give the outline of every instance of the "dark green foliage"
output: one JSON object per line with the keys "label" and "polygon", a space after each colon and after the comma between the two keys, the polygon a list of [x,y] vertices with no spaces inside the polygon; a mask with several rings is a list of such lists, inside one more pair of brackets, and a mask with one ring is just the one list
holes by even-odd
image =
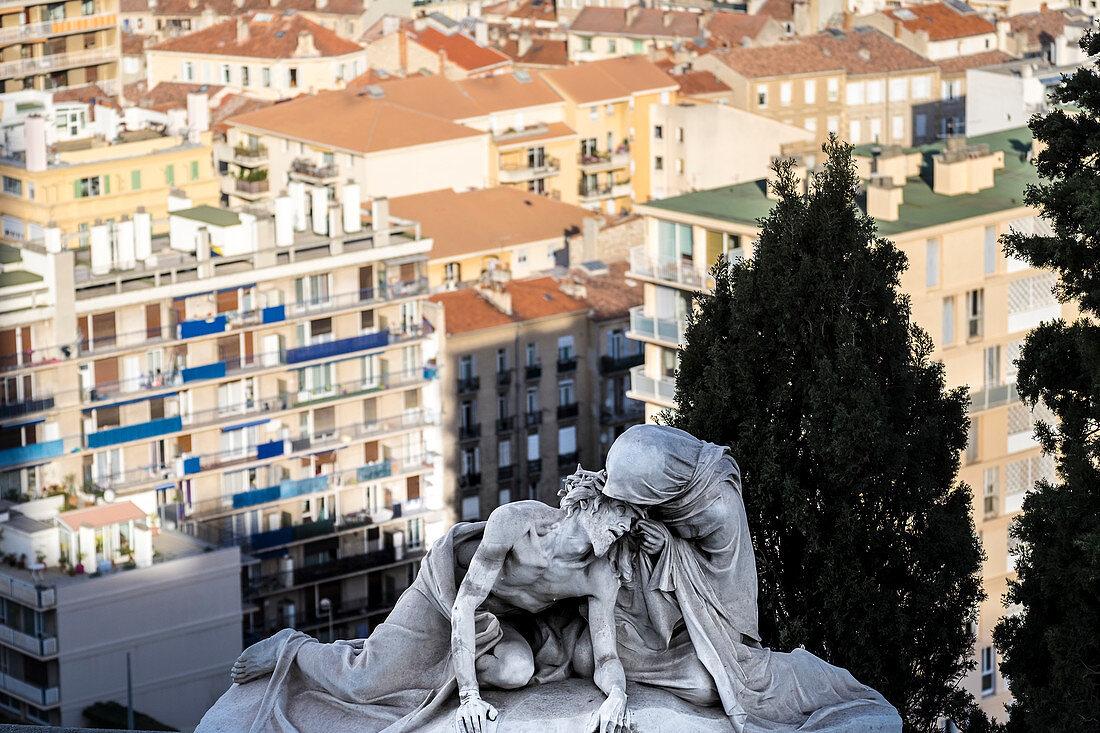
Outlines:
{"label": "dark green foliage", "polygon": [[[995,628],[994,637],[1013,696],[1009,731],[1100,731],[1100,405],[1100,272],[1100,74],[1096,68],[1082,68],[1062,83],[1054,95],[1056,101],[1077,106],[1081,112],[1070,114],[1058,110],[1028,123],[1036,138],[1047,145],[1036,161],[1043,183],[1027,188],[1025,202],[1039,209],[1053,228],[1055,237],[1028,236],[1016,233],[1004,236],[1005,249],[1035,266],[1054,269],[1060,277],[1057,293],[1063,301],[1077,301],[1083,318],[1068,324],[1061,320],[1044,324],[1029,334],[1019,360],[1018,388],[1028,404],[1045,403],[1059,420],[1057,425],[1040,424],[1037,432],[1044,449],[1057,457],[1058,483],[1041,482],[1025,498],[1022,513],[1010,530],[1021,543],[1016,582],[1011,583],[1005,601],[1019,606]],[[1100,38],[1090,33],[1081,43],[1090,56],[1100,52]]]}
{"label": "dark green foliage", "polygon": [[[970,489],[956,481],[960,453],[967,441],[967,397],[964,389],[946,390],[942,365],[928,360],[934,346],[926,334],[910,323],[909,302],[897,289],[906,257],[889,242],[876,237],[874,223],[855,206],[856,180],[849,147],[834,140],[824,147],[830,162],[813,180],[809,196],[798,193],[790,168],[780,165],[777,189],[781,199],[764,220],[754,259],[729,267],[717,266],[715,294],[700,298],[681,357],[674,424],[710,441],[730,445],[743,471],[745,500],[758,563],[761,632],[767,645],[785,650],[801,645],[879,690],[901,711],[908,731],[935,731],[938,716],[947,714],[964,724],[973,710],[972,699],[958,684],[971,665],[973,637],[966,629],[983,594],[978,574],[982,554],[972,525]],[[975,714],[975,731],[985,719]]]}
{"label": "dark green foliage", "polygon": [[[94,703],[83,710],[82,714],[90,726],[104,729],[117,730],[127,730],[127,710],[126,706],[114,701],[107,701]],[[135,729],[141,731],[174,731],[178,730],[135,710],[134,719]]]}

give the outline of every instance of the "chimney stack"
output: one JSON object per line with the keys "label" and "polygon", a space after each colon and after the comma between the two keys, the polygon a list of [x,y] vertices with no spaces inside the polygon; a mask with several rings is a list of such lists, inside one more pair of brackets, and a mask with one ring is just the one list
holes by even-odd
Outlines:
{"label": "chimney stack", "polygon": [[207,95],[200,93],[188,93],[187,98],[188,130],[188,141],[193,144],[198,144],[201,140],[201,135],[209,129],[209,107]]}
{"label": "chimney stack", "polygon": [[475,39],[478,45],[482,47],[488,47],[489,43],[488,25],[485,21],[478,19],[475,23]]}
{"label": "chimney stack", "polygon": [[375,247],[381,247],[389,244],[389,236],[390,220],[388,198],[383,196],[373,197],[371,204],[371,228],[374,233],[373,242]]}
{"label": "chimney stack", "polygon": [[866,189],[866,213],[873,218],[882,221],[897,221],[899,217],[898,211],[903,199],[903,187],[896,184],[887,176],[874,175],[870,180]]}
{"label": "chimney stack", "polygon": [[245,43],[249,40],[250,34],[248,19],[242,16],[237,18],[236,25],[236,39],[237,43]]}
{"label": "chimney stack", "polygon": [[625,9],[625,25],[628,26],[632,25],[636,20],[640,12],[641,6],[639,5],[633,5]]}
{"label": "chimney stack", "polygon": [[904,28],[903,24],[899,21],[894,21],[894,38],[898,40],[902,38]]}
{"label": "chimney stack", "polygon": [[27,172],[41,172],[47,170],[47,158],[46,127],[45,118],[39,114],[33,114],[26,117],[24,131],[26,148],[25,155],[25,164]]}

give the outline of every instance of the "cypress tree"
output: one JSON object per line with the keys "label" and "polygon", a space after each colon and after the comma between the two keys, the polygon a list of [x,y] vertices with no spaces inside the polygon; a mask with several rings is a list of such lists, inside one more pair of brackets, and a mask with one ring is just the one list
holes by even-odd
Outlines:
{"label": "cypress tree", "polygon": [[943,714],[976,731],[985,721],[959,683],[972,665],[973,635],[968,629],[983,595],[978,574],[982,555],[971,517],[971,490],[955,480],[968,429],[966,389],[946,389],[942,364],[929,360],[934,347],[928,335],[910,321],[910,304],[898,287],[907,259],[890,241],[877,237],[874,222],[856,206],[858,184],[849,147],[833,138],[824,147],[829,160],[802,194],[788,162],[776,165],[778,202],[761,224],[753,258],[716,266],[714,294],[700,296],[689,320],[677,378],[677,410],[665,418],[705,440],[730,445],[743,473],[744,496],[757,559],[761,632],[766,645],[785,650],[801,645],[881,692],[901,713],[908,731],[932,731]]}

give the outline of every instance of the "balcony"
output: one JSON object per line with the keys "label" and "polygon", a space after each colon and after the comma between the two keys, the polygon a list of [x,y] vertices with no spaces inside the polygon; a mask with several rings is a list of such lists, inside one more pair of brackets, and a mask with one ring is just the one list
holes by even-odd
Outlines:
{"label": "balcony", "polygon": [[535,410],[533,411],[529,411],[525,413],[524,418],[525,427],[530,428],[540,426],[543,420],[543,410]]}
{"label": "balcony", "polygon": [[558,455],[557,461],[559,468],[565,468],[578,466],[579,460],[579,453],[575,451],[572,452]]}
{"label": "balcony", "polygon": [[182,418],[177,416],[152,420],[134,425],[112,428],[88,434],[86,438],[86,446],[91,449],[104,447],[137,440],[141,440],[182,431]]}
{"label": "balcony", "polygon": [[354,479],[348,483],[361,483],[391,476],[393,468],[392,461],[386,460],[352,469],[338,474],[332,474],[296,479],[288,479],[269,487],[239,492],[229,497],[233,509],[247,508],[275,501],[307,495],[342,486],[345,479]]}
{"label": "balcony", "polygon": [[607,374],[628,370],[633,367],[644,363],[644,352],[640,351],[638,353],[625,356],[614,356],[606,355],[600,357],[600,373]]}
{"label": "balcony", "polygon": [[686,322],[682,319],[672,319],[648,316],[644,314],[644,306],[638,306],[630,309],[630,327],[627,336],[632,339],[642,341],[650,341],[672,348],[676,348],[685,341]]}
{"label": "balcony", "polygon": [[228,161],[243,168],[257,168],[265,165],[268,161],[268,150],[266,146],[262,145],[252,146],[238,145],[233,148],[232,156]]}
{"label": "balcony", "polygon": [[462,394],[479,391],[480,385],[480,377],[475,375],[471,376],[460,377],[458,380],[458,393]]}
{"label": "balcony", "polygon": [[[379,550],[337,559],[326,563],[295,569],[293,575],[293,585],[304,585],[343,575],[349,575],[380,566],[392,564],[398,561],[397,548],[393,547],[388,547]],[[419,559],[420,553],[403,553],[404,559],[409,560]]]}
{"label": "balcony", "polygon": [[0,405],[0,420],[8,419],[48,410],[54,407],[54,396],[46,396],[44,397],[34,398]]}
{"label": "balcony", "polygon": [[558,420],[563,420],[577,417],[579,413],[579,405],[576,401],[571,403],[557,406],[557,416]]}
{"label": "balcony", "polygon": [[975,413],[1009,404],[1014,404],[1020,401],[1015,381],[1003,385],[993,386],[982,391],[970,393],[969,412]]}
{"label": "balcony", "polygon": [[323,185],[329,183],[335,182],[339,176],[338,168],[335,164],[325,165],[320,165],[306,159],[297,159],[292,162],[290,173],[291,178],[315,184]]}
{"label": "balcony", "polygon": [[0,44],[20,42],[25,43],[39,39],[73,33],[84,33],[113,26],[117,23],[117,15],[113,13],[101,13],[99,14],[77,16],[55,20],[21,24],[0,29]]}
{"label": "balcony", "polygon": [[708,272],[699,268],[703,263],[695,263],[693,259],[665,260],[650,256],[646,250],[646,245],[639,245],[631,249],[630,266],[627,276],[668,284],[677,285],[687,289],[712,291],[714,287],[714,277]]}
{"label": "balcony", "polygon": [[385,330],[375,333],[362,335],[349,338],[334,340],[296,348],[286,349],[285,364],[293,364],[338,356],[354,352],[385,347],[390,343],[390,330]]}
{"label": "balcony", "polygon": [[516,476],[516,467],[513,463],[509,465],[501,466],[497,466],[497,481],[503,481],[510,480]]}
{"label": "balcony", "polygon": [[65,452],[63,439],[26,445],[0,450],[0,468],[12,466],[26,463],[43,462],[59,457]]}
{"label": "balcony", "polygon": [[40,587],[17,579],[4,576],[0,576],[0,597],[8,598],[39,609],[50,607],[56,605],[56,589],[52,587]]}
{"label": "balcony", "polygon": [[481,437],[481,424],[478,423],[462,425],[459,428],[459,437],[460,441],[474,440]]}
{"label": "balcony", "polygon": [[640,421],[644,419],[644,408],[642,404],[634,400],[626,400],[623,404],[618,406],[614,409],[608,410],[607,409],[601,410],[599,420],[601,424],[605,425]]}
{"label": "balcony", "polygon": [[542,469],[542,463],[541,459],[531,459],[526,462],[527,466],[527,473],[529,476],[540,474]]}
{"label": "balcony", "polygon": [[0,674],[0,689],[26,700],[39,707],[52,707],[57,705],[59,700],[59,690],[57,686],[44,688],[18,679],[8,674]]}
{"label": "balcony", "polygon": [[577,360],[575,356],[563,357],[565,358],[560,357],[557,361],[557,374],[566,373],[575,371],[577,366]]}
{"label": "balcony", "polygon": [[542,369],[541,365],[536,364],[534,365],[527,365],[525,368],[525,379],[529,381],[536,380],[541,377]]}
{"label": "balcony", "polygon": [[514,415],[496,419],[496,430],[497,434],[504,434],[511,433],[515,428],[515,419]]}
{"label": "balcony", "polygon": [[50,635],[40,637],[23,633],[7,626],[0,626],[0,641],[23,651],[39,657],[52,656],[58,654],[57,637]]}
{"label": "balcony", "polygon": [[470,472],[459,476],[458,481],[459,488],[464,491],[476,491],[481,487],[482,481],[482,477],[480,472]]}
{"label": "balcony", "polygon": [[559,159],[552,157],[546,157],[541,161],[525,161],[521,163],[502,163],[500,167],[499,179],[501,183],[516,183],[558,175],[561,169]]}
{"label": "balcony", "polygon": [[588,154],[582,153],[578,155],[577,161],[582,173],[591,174],[629,168],[631,159],[629,148],[621,145],[615,152],[602,152],[598,151]]}
{"label": "balcony", "polygon": [[507,388],[511,383],[513,370],[509,368],[497,372],[496,377],[496,383],[498,387]]}
{"label": "balcony", "polygon": [[266,197],[270,190],[270,181],[266,179],[251,181],[236,177],[227,177],[223,179],[222,192],[226,194],[231,195],[250,200],[254,200]]}
{"label": "balcony", "polygon": [[79,51],[46,55],[19,59],[0,63],[0,77],[9,78],[17,78],[59,70],[64,68],[88,66],[112,62],[108,47]]}
{"label": "balcony", "polygon": [[629,398],[669,408],[675,408],[676,383],[673,377],[662,376],[655,379],[645,375],[645,366],[641,365],[631,370],[631,388],[627,395]]}
{"label": "balcony", "polygon": [[[370,515],[359,513],[336,518],[307,522],[249,535],[247,539],[242,545],[242,550],[256,552],[279,546],[367,526],[378,521],[383,521],[381,516],[377,521]],[[387,518],[392,517],[392,510],[386,510]]]}

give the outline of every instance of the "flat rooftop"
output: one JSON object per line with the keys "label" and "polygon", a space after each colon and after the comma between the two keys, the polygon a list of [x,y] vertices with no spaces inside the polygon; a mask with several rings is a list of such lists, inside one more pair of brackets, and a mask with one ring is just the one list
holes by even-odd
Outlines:
{"label": "flat rooftop", "polygon": [[[876,221],[879,234],[888,236],[949,223],[1022,206],[1025,186],[1039,181],[1035,168],[1027,158],[1032,146],[1032,133],[1026,126],[1015,129],[968,138],[968,144],[988,144],[991,151],[1001,150],[1005,152],[1005,168],[996,171],[994,187],[975,193],[950,196],[934,193],[931,184],[933,155],[942,151],[946,144],[942,142],[906,149],[906,152],[919,152],[922,156],[920,175],[909,178],[906,183],[897,221]],[[750,226],[758,226],[758,220],[766,216],[777,202],[765,197],[765,179],[706,190],[646,203],[646,208],[663,210]],[[859,146],[853,154],[867,156],[872,155],[872,146]]]}

